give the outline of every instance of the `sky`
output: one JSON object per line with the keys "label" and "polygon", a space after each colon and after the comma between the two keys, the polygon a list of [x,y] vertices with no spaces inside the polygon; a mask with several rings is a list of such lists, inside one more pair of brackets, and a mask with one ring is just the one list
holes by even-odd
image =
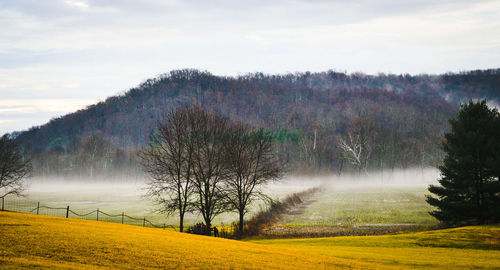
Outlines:
{"label": "sky", "polygon": [[0,134],[27,129],[32,126],[44,124],[51,119],[79,109],[130,89],[145,80],[174,69],[191,68],[206,70],[218,75],[238,75],[250,72],[282,73],[301,71],[325,71],[330,69],[343,72],[431,74],[500,67],[500,1],[394,0],[294,0],[249,0],[245,1],[223,0],[205,1],[199,0],[0,0]]}

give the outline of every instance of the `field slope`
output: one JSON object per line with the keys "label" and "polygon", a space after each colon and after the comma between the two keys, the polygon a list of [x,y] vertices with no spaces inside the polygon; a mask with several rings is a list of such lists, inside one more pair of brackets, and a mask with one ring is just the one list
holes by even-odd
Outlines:
{"label": "field slope", "polygon": [[7,212],[0,212],[0,269],[38,268],[87,269],[91,268],[116,269],[138,269],[145,268],[178,269],[200,268],[207,269],[313,269],[346,268],[367,269],[379,267],[375,264],[366,263],[327,256],[302,254],[303,252],[239,241],[194,235],[137,226],[73,219]]}
{"label": "field slope", "polygon": [[266,240],[255,240],[251,242],[299,251],[305,254],[321,255],[373,263],[384,268],[395,266],[399,269],[413,269],[417,268],[430,269],[500,269],[500,226],[472,226],[458,228],[392,235],[368,236],[354,236],[296,239]]}
{"label": "field slope", "polygon": [[500,227],[469,227],[457,229],[386,236],[360,237],[346,237],[282,240],[261,240],[250,242],[237,241],[179,233],[171,231],[110,223],[6,212],[0,212],[0,269],[39,268],[86,269],[90,268],[103,269],[116,268],[125,269],[155,268],[168,269],[206,268],[227,269],[313,269],[354,268],[363,269],[412,268],[419,266],[429,268],[500,268]]}

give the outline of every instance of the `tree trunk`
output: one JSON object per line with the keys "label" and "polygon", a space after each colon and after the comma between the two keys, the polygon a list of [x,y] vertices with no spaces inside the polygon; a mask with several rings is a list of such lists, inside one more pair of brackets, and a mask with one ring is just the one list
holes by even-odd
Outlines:
{"label": "tree trunk", "polygon": [[182,212],[180,215],[180,225],[179,223],[180,227],[180,232],[183,232],[183,221],[184,215]]}
{"label": "tree trunk", "polygon": [[244,213],[243,211],[239,211],[239,230],[241,234],[243,234],[244,224]]}
{"label": "tree trunk", "polygon": [[211,223],[210,221],[206,221],[207,233],[208,236],[212,235],[211,234]]}

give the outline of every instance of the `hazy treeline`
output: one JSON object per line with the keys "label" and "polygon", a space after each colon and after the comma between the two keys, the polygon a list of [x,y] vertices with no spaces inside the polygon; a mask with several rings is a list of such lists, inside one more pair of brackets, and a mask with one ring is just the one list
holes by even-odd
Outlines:
{"label": "hazy treeline", "polygon": [[104,138],[100,132],[96,132],[77,140],[66,146],[62,145],[61,140],[57,139],[53,141],[48,150],[42,152],[35,155],[31,162],[36,176],[43,177],[57,176],[86,178],[105,178],[119,174],[125,176],[133,176],[142,175],[142,171],[138,163],[137,151],[133,148],[125,149],[117,146]]}
{"label": "hazy treeline", "polygon": [[390,75],[382,74],[375,76],[356,73],[350,75],[332,71],[317,73],[300,73],[280,75],[268,75],[257,73],[234,77],[217,76],[197,70],[176,70],[145,82],[121,95],[110,97],[104,101],[80,111],[52,120],[48,124],[17,134],[17,141],[27,153],[34,158],[34,174],[47,173],[86,172],[85,168],[89,166],[83,146],[86,139],[98,133],[111,147],[106,158],[96,161],[103,171],[122,170],[123,165],[137,170],[136,153],[148,143],[149,137],[157,128],[157,123],[170,109],[192,104],[196,104],[234,120],[268,129],[277,143],[280,157],[289,164],[292,170],[304,172],[337,172],[401,168],[434,165],[441,160],[442,153],[438,146],[448,126],[447,120],[457,112],[458,102],[471,97],[486,97],[495,100],[499,96],[493,89],[500,77],[498,70],[487,70],[456,74],[434,75]]}

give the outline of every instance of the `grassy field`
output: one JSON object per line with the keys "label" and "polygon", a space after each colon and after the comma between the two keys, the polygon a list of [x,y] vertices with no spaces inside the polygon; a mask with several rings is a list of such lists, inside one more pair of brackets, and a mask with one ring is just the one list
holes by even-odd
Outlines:
{"label": "grassy field", "polygon": [[405,268],[446,269],[500,269],[500,226],[475,226],[441,230],[420,232],[395,235],[369,236],[357,236],[303,239],[271,240],[257,240],[252,242],[303,252],[305,254],[321,255],[373,263],[384,268],[396,266],[401,269]]}
{"label": "grassy field", "polygon": [[0,268],[5,269],[35,268],[66,269],[109,269],[113,268],[130,269],[144,268],[173,269],[201,268],[210,269],[326,269],[339,268],[374,269],[451,268],[457,269],[472,268],[500,268],[500,227],[469,227],[446,230],[394,235],[362,237],[344,237],[284,240],[261,240],[246,242],[185,234],[156,229],[110,223],[5,212],[0,212]]}
{"label": "grassy field", "polygon": [[438,221],[428,213],[434,209],[425,201],[425,197],[428,193],[426,184],[407,184],[372,182],[361,180],[357,181],[324,183],[322,191],[314,195],[312,199],[297,207],[282,217],[280,221],[263,231],[263,237],[274,238],[307,237],[317,237],[351,235],[375,235],[406,231],[420,231],[437,227]]}
{"label": "grassy field", "polygon": [[284,219],[284,223],[296,226],[309,226],[313,225],[350,227],[354,226],[382,224],[411,224],[434,225],[438,222],[431,216],[427,213],[432,209],[425,201],[426,187],[396,187],[392,188],[380,188],[341,190],[327,190],[319,195],[303,210],[295,214],[287,215]]}
{"label": "grassy field", "polygon": [[[428,183],[436,178],[435,171],[429,170],[423,173],[406,170],[401,172],[381,175],[376,173],[355,177],[344,176],[304,177],[287,177],[280,182],[269,185],[264,188],[265,193],[276,199],[317,186],[323,186],[323,191],[314,195],[314,199],[294,209],[279,222],[264,232],[270,237],[315,237],[341,235],[352,235],[381,234],[399,231],[409,231],[422,230],[436,225],[437,221],[427,213],[432,209],[424,200]],[[90,181],[83,179],[77,181],[69,179],[30,179],[30,186],[24,198],[6,197],[6,210],[27,212],[36,208],[38,201],[44,206],[63,208],[59,210],[41,209],[39,214],[64,217],[66,212],[66,206],[81,214],[99,210],[112,215],[119,215],[123,212],[127,215],[142,219],[143,217],[157,225],[178,225],[178,217],[174,215],[169,217],[155,212],[156,207],[149,198],[145,197],[145,189],[144,179],[107,179],[113,181]],[[236,213],[225,213],[216,217],[212,224],[219,226],[228,225],[238,219]],[[184,223],[188,226],[203,220],[200,216],[193,214],[187,214]],[[111,218],[101,214],[98,219],[113,222],[121,223],[121,216]],[[251,206],[247,219],[259,210],[263,203],[258,203]],[[126,224],[142,225],[143,221],[124,218]],[[95,212],[83,218],[93,220],[97,218]],[[70,217],[81,218],[74,215],[70,213]]]}
{"label": "grassy field", "polygon": [[[143,196],[147,193],[142,179],[122,181],[118,178],[113,181],[89,181],[83,180],[77,181],[60,179],[56,181],[52,179],[32,179],[25,197],[7,197],[5,202],[7,210],[27,212],[36,208],[39,201],[41,205],[64,208],[70,205],[70,209],[79,213],[87,213],[97,209],[113,215],[124,213],[130,216],[140,218],[144,217],[156,224],[161,225],[165,223],[178,226],[178,216],[168,216],[154,212],[157,208],[149,198]],[[303,190],[315,185],[315,182],[303,182],[290,184],[286,180],[282,183],[277,183],[266,187],[266,193],[275,198],[281,198],[291,193]],[[225,213],[215,218],[213,224],[219,225],[224,224],[230,224],[238,218],[237,213]],[[40,214],[45,215],[64,217],[66,212],[65,210],[40,209]],[[202,220],[200,216],[193,214],[186,214],[185,225],[191,225]],[[100,214],[100,220],[115,222],[121,222],[121,217],[110,218]],[[124,220],[129,224],[142,225],[142,221]],[[83,219],[96,220],[96,215],[92,214]],[[254,212],[261,206],[257,204],[253,206]],[[72,218],[80,218],[73,215]]]}
{"label": "grassy field", "polygon": [[65,269],[140,269],[144,268],[167,269],[187,269],[191,268],[216,269],[312,269],[347,268],[370,269],[377,268],[377,265],[354,260],[350,260],[328,256],[303,254],[302,252],[283,248],[225,239],[194,235],[157,229],[103,222],[5,212],[0,212],[0,269],[36,268]]}

